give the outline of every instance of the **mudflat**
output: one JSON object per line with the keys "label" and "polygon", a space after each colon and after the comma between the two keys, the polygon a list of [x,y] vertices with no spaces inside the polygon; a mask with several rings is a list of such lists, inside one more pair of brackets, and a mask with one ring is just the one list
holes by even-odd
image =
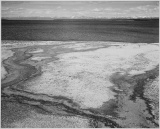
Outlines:
{"label": "mudflat", "polygon": [[53,128],[64,127],[71,128],[104,127],[129,128],[133,127],[142,128],[152,128],[159,127],[158,119],[159,117],[159,98],[154,96],[158,96],[159,60],[159,44],[135,43],[137,44],[130,43],[94,41],[73,41],[69,42],[59,41],[11,41],[4,40],[2,43],[2,66],[3,70],[1,74],[2,76],[2,126],[3,128],[44,127]]}

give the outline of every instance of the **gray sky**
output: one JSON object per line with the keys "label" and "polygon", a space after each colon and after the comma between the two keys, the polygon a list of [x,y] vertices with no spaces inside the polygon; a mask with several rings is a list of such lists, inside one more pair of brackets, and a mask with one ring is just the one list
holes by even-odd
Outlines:
{"label": "gray sky", "polygon": [[59,17],[57,18],[64,17],[74,18],[83,17],[92,17],[99,18],[103,17],[107,18],[118,17],[159,17],[159,2],[153,1],[117,1],[76,1],[72,2],[66,1],[37,1],[2,1],[1,7],[2,5],[1,11],[2,17]]}

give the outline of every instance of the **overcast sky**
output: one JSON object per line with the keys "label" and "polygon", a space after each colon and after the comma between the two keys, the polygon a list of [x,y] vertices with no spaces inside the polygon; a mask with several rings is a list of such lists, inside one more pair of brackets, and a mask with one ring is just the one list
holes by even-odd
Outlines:
{"label": "overcast sky", "polygon": [[159,2],[153,1],[123,1],[115,2],[107,1],[79,1],[75,2],[77,1],[72,2],[66,1],[65,2],[61,1],[33,1],[16,1],[18,2],[10,1],[2,1],[1,7],[2,6],[1,10],[2,17],[60,17],[67,17],[71,18],[80,17],[94,17],[99,18],[104,17],[108,18],[115,17],[159,17]]}

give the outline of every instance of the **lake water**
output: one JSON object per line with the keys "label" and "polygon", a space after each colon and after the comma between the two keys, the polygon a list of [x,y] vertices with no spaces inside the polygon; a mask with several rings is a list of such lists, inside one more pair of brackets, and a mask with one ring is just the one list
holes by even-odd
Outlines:
{"label": "lake water", "polygon": [[2,20],[2,40],[17,40],[38,41],[109,41],[139,43],[155,43],[159,42],[159,20],[50,20],[46,21],[34,20],[36,21],[30,20]]}

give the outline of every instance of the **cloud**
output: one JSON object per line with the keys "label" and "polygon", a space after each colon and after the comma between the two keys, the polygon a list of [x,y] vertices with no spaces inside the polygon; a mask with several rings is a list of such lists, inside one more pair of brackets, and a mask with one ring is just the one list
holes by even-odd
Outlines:
{"label": "cloud", "polygon": [[5,11],[11,9],[8,7],[2,7],[2,9],[0,10]]}
{"label": "cloud", "polygon": [[45,1],[37,2],[38,1],[33,2],[29,1],[30,2],[2,2],[2,15],[5,16],[13,16],[11,15],[17,16],[21,15],[26,16],[48,16],[46,17],[53,16],[59,16],[57,17],[66,16],[76,16],[76,17],[85,15],[86,16],[90,17],[91,16],[95,16],[95,17],[103,15],[104,16],[123,16],[121,15],[128,16],[158,16],[159,10],[159,5],[157,4],[152,4],[148,3],[138,4],[137,2],[133,4],[128,4],[128,6],[123,4],[119,5],[121,4],[118,2],[101,2],[95,1],[81,2],[83,1],[77,2],[57,2],[59,1],[51,2],[43,2]]}
{"label": "cloud", "polygon": [[120,9],[115,8],[106,8],[103,10],[108,11],[116,11]]}
{"label": "cloud", "polygon": [[159,13],[159,7],[157,7],[153,8],[154,11],[158,11]]}
{"label": "cloud", "polygon": [[93,11],[98,12],[103,10],[96,8],[94,9],[93,10]]}
{"label": "cloud", "polygon": [[85,13],[83,12],[76,12],[77,14],[82,15]]}
{"label": "cloud", "polygon": [[83,7],[80,7],[76,8],[72,8],[73,11],[84,11],[84,8]]}
{"label": "cloud", "polygon": [[141,17],[159,17],[159,6],[157,5],[143,5],[145,6],[140,6],[134,7],[127,9],[123,10],[123,12],[130,16]]}
{"label": "cloud", "polygon": [[115,11],[119,11],[121,10],[117,8],[113,8],[109,7],[107,8],[96,8],[92,10],[95,12],[104,12],[105,13],[107,11],[111,12],[112,11],[117,12]]}
{"label": "cloud", "polygon": [[59,6],[58,5],[57,9],[61,9],[63,7]]}
{"label": "cloud", "polygon": [[149,6],[147,5],[145,6],[139,6],[135,8],[135,9],[139,10],[144,11],[148,10]]}
{"label": "cloud", "polygon": [[160,7],[156,6],[150,5],[146,5],[144,6],[140,6],[132,8],[129,8],[128,12],[129,11],[138,11],[138,12],[142,11],[146,12],[151,11],[158,11],[158,8]]}

